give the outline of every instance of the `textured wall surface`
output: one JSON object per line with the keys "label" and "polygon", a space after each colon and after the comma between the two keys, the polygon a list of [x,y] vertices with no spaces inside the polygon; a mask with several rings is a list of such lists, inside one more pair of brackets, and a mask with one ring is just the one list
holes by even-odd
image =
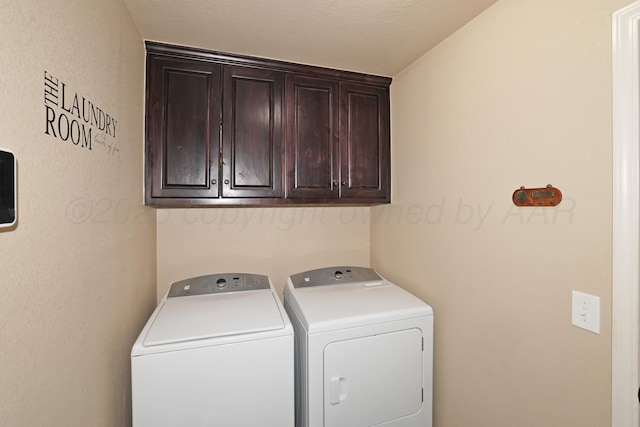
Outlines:
{"label": "textured wall surface", "polygon": [[[393,205],[372,209],[372,265],[433,305],[435,313],[435,425],[440,427],[551,426],[606,426],[611,424],[611,240],[612,232],[611,13],[631,2],[592,0],[501,0],[394,78],[392,96]],[[573,289],[601,297],[601,333],[597,335],[571,325],[571,293]],[[565,198],[557,208],[515,208],[511,201],[512,192],[521,186],[542,187],[551,183],[562,191]]]}
{"label": "textured wall surface", "polygon": [[155,303],[155,211],[142,207],[144,55],[142,40],[121,1],[26,1],[3,4],[0,20],[2,55],[0,62],[0,146],[14,151],[18,160],[18,226],[0,235],[0,426],[125,426],[130,424],[130,347]]}

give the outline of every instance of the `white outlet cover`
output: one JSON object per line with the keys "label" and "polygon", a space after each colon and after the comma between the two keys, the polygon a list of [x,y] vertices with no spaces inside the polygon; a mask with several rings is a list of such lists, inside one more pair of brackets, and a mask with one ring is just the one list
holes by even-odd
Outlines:
{"label": "white outlet cover", "polygon": [[576,291],[572,291],[572,324],[579,327],[598,334],[600,333],[600,298],[596,296],[591,295]]}

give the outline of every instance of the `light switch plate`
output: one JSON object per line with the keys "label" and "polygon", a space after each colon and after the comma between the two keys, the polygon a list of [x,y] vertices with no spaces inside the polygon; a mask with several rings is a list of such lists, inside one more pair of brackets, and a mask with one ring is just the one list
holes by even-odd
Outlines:
{"label": "light switch plate", "polygon": [[596,296],[591,295],[576,291],[572,291],[572,324],[579,327],[598,334],[600,333],[600,298]]}

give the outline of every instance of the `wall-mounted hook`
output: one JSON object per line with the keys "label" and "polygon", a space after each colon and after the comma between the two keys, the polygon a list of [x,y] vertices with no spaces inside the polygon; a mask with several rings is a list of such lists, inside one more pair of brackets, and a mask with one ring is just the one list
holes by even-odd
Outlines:
{"label": "wall-mounted hook", "polygon": [[562,194],[560,190],[549,183],[545,188],[531,188],[527,189],[523,185],[519,189],[515,190],[512,196],[513,203],[517,206],[529,206],[533,207],[538,206],[556,206],[562,201]]}

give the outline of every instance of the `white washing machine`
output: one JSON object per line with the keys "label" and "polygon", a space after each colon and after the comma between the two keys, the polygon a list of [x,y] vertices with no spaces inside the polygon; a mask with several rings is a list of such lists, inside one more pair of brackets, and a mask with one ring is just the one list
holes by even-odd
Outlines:
{"label": "white washing machine", "polygon": [[343,266],[319,269],[293,275],[288,278],[284,291],[284,305],[293,324],[296,337],[296,427],[432,427],[433,310],[430,306],[405,290],[379,276],[373,269]]}
{"label": "white washing machine", "polygon": [[131,350],[133,427],[196,427],[200,426],[233,427],[263,426],[272,427],[294,427],[294,338],[292,326],[268,276],[230,273],[201,276],[173,283],[149,319]]}

